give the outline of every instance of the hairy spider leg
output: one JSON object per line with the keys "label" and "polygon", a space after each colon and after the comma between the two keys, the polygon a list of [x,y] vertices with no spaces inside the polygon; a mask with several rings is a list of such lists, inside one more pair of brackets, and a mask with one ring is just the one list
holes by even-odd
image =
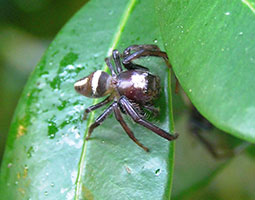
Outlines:
{"label": "hairy spider leg", "polygon": [[88,140],[90,138],[93,131],[96,127],[100,126],[103,122],[109,115],[110,114],[113,112],[113,107],[114,103],[117,103],[115,102],[113,103],[98,117],[92,125],[90,125],[88,133],[88,137],[87,135],[86,140]]}
{"label": "hairy spider leg", "polygon": [[154,107],[156,106],[150,105],[143,105],[144,108],[150,111],[151,111],[154,116],[158,116],[159,114],[159,108]]}
{"label": "hairy spider leg", "polygon": [[117,72],[119,73],[123,71],[121,64],[120,55],[118,50],[113,50],[112,54],[113,60],[114,60]]}
{"label": "hairy spider leg", "polygon": [[147,128],[154,132],[160,136],[168,140],[173,140],[177,138],[178,136],[178,134],[177,133],[173,134],[170,134],[162,129],[156,126],[142,118],[129,101],[125,96],[122,96],[119,100],[120,103],[124,109],[127,114],[132,118],[134,122],[138,123],[146,128]]}
{"label": "hairy spider leg", "polygon": [[111,101],[112,101],[113,97],[112,95],[108,96],[107,98],[100,102],[85,109],[83,119],[84,120],[86,119],[88,114],[92,111],[97,109],[107,104]]}
{"label": "hairy spider leg", "polygon": [[121,125],[127,134],[130,138],[131,139],[139,146],[145,150],[147,153],[149,150],[149,149],[139,142],[135,137],[133,133],[128,126],[124,120],[119,109],[117,104],[114,104],[113,106],[115,117],[117,120]]}

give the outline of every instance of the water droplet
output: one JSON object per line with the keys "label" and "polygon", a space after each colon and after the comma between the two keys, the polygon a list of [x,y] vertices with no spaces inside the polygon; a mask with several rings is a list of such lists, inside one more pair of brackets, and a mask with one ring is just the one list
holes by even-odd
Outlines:
{"label": "water droplet", "polygon": [[189,92],[192,92],[192,89],[189,89]]}
{"label": "water droplet", "polygon": [[8,163],[7,167],[9,168],[12,167],[12,163]]}
{"label": "water droplet", "polygon": [[159,41],[156,39],[154,39],[153,42],[156,43]]}
{"label": "water droplet", "polygon": [[66,69],[69,71],[71,71],[75,69],[74,65],[69,64],[69,65],[66,66]]}
{"label": "water droplet", "polygon": [[229,12],[224,13],[224,14],[228,16],[232,13]]}
{"label": "water droplet", "polygon": [[158,176],[161,174],[161,170],[160,169],[156,169],[158,170],[155,170],[155,175]]}
{"label": "water droplet", "polygon": [[78,172],[76,171],[72,171],[71,174],[71,179],[72,183],[76,183],[75,182],[77,175]]}
{"label": "water droplet", "polygon": [[56,185],[52,182],[50,186],[53,187]]}
{"label": "water droplet", "polygon": [[76,68],[83,68],[82,64],[78,64],[77,63]]}
{"label": "water droplet", "polygon": [[55,138],[55,134],[52,134],[48,135],[50,139],[54,139]]}
{"label": "water droplet", "polygon": [[46,196],[48,196],[48,191],[45,191],[44,194]]}
{"label": "water droplet", "polygon": [[132,172],[132,170],[127,166],[125,166],[125,168],[128,174],[131,174]]}
{"label": "water droplet", "polygon": [[239,32],[239,36],[242,36],[243,34],[243,32]]}
{"label": "water droplet", "polygon": [[97,53],[95,53],[94,56],[95,59],[99,57],[99,54]]}
{"label": "water droplet", "polygon": [[33,153],[35,152],[33,148],[33,146],[31,146],[27,151],[27,157],[30,158],[31,158]]}
{"label": "water droplet", "polygon": [[16,181],[15,184],[16,185],[20,182]]}

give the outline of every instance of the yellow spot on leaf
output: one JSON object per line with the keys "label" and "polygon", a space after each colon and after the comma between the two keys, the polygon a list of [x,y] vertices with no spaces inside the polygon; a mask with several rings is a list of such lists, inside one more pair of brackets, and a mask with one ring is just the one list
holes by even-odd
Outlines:
{"label": "yellow spot on leaf", "polygon": [[23,173],[24,171],[23,178],[26,178],[28,174],[28,168],[24,168],[24,169]]}
{"label": "yellow spot on leaf", "polygon": [[18,188],[18,191],[23,195],[25,195],[25,190],[22,188]]}
{"label": "yellow spot on leaf", "polygon": [[84,199],[89,200],[93,200],[94,199],[93,195],[89,189],[83,185],[82,188],[82,197],[83,195]]}
{"label": "yellow spot on leaf", "polygon": [[20,179],[21,177],[20,173],[18,171],[17,176],[17,178]]}
{"label": "yellow spot on leaf", "polygon": [[24,135],[26,131],[26,129],[23,125],[19,125],[17,134],[17,138],[18,138]]}

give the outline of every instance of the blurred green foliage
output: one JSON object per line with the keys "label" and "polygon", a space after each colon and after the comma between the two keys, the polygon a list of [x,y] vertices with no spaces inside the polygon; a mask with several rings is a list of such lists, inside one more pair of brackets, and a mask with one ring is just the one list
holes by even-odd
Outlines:
{"label": "blurred green foliage", "polygon": [[5,142],[12,116],[24,85],[30,73],[39,61],[43,53],[55,35],[71,16],[83,5],[88,1],[86,0],[76,0],[72,1],[64,0],[14,0],[10,1],[6,0],[1,0],[0,3],[0,80],[0,157],[0,164],[2,158]]}

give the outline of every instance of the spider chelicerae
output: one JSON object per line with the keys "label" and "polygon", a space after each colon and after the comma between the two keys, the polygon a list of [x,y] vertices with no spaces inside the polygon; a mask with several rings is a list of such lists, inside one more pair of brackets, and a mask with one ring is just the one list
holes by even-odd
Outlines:
{"label": "spider chelicerae", "polygon": [[[169,133],[151,123],[144,118],[140,111],[145,109],[155,114],[159,111],[153,106],[153,102],[159,97],[160,91],[160,78],[157,76],[150,73],[148,68],[134,63],[132,61],[141,57],[150,56],[162,57],[170,68],[168,60],[167,54],[159,49],[158,45],[133,45],[126,48],[121,55],[118,50],[113,50],[112,56],[105,58],[105,61],[110,70],[111,75],[101,70],[98,70],[83,78],[74,83],[74,87],[77,92],[87,97],[96,98],[103,97],[108,95],[108,97],[99,103],[91,106],[84,110],[84,119],[92,111],[97,109],[111,102],[112,102],[109,106],[95,121],[89,128],[87,139],[89,139],[93,130],[98,127],[113,111],[117,120],[131,139],[138,145],[146,151],[150,150],[138,141],[122,117],[122,113],[129,115],[133,121],[149,129],[164,138],[170,141],[177,138],[178,134]],[[112,63],[112,60],[115,65],[115,69]],[[127,69],[123,71],[123,67]]]}

